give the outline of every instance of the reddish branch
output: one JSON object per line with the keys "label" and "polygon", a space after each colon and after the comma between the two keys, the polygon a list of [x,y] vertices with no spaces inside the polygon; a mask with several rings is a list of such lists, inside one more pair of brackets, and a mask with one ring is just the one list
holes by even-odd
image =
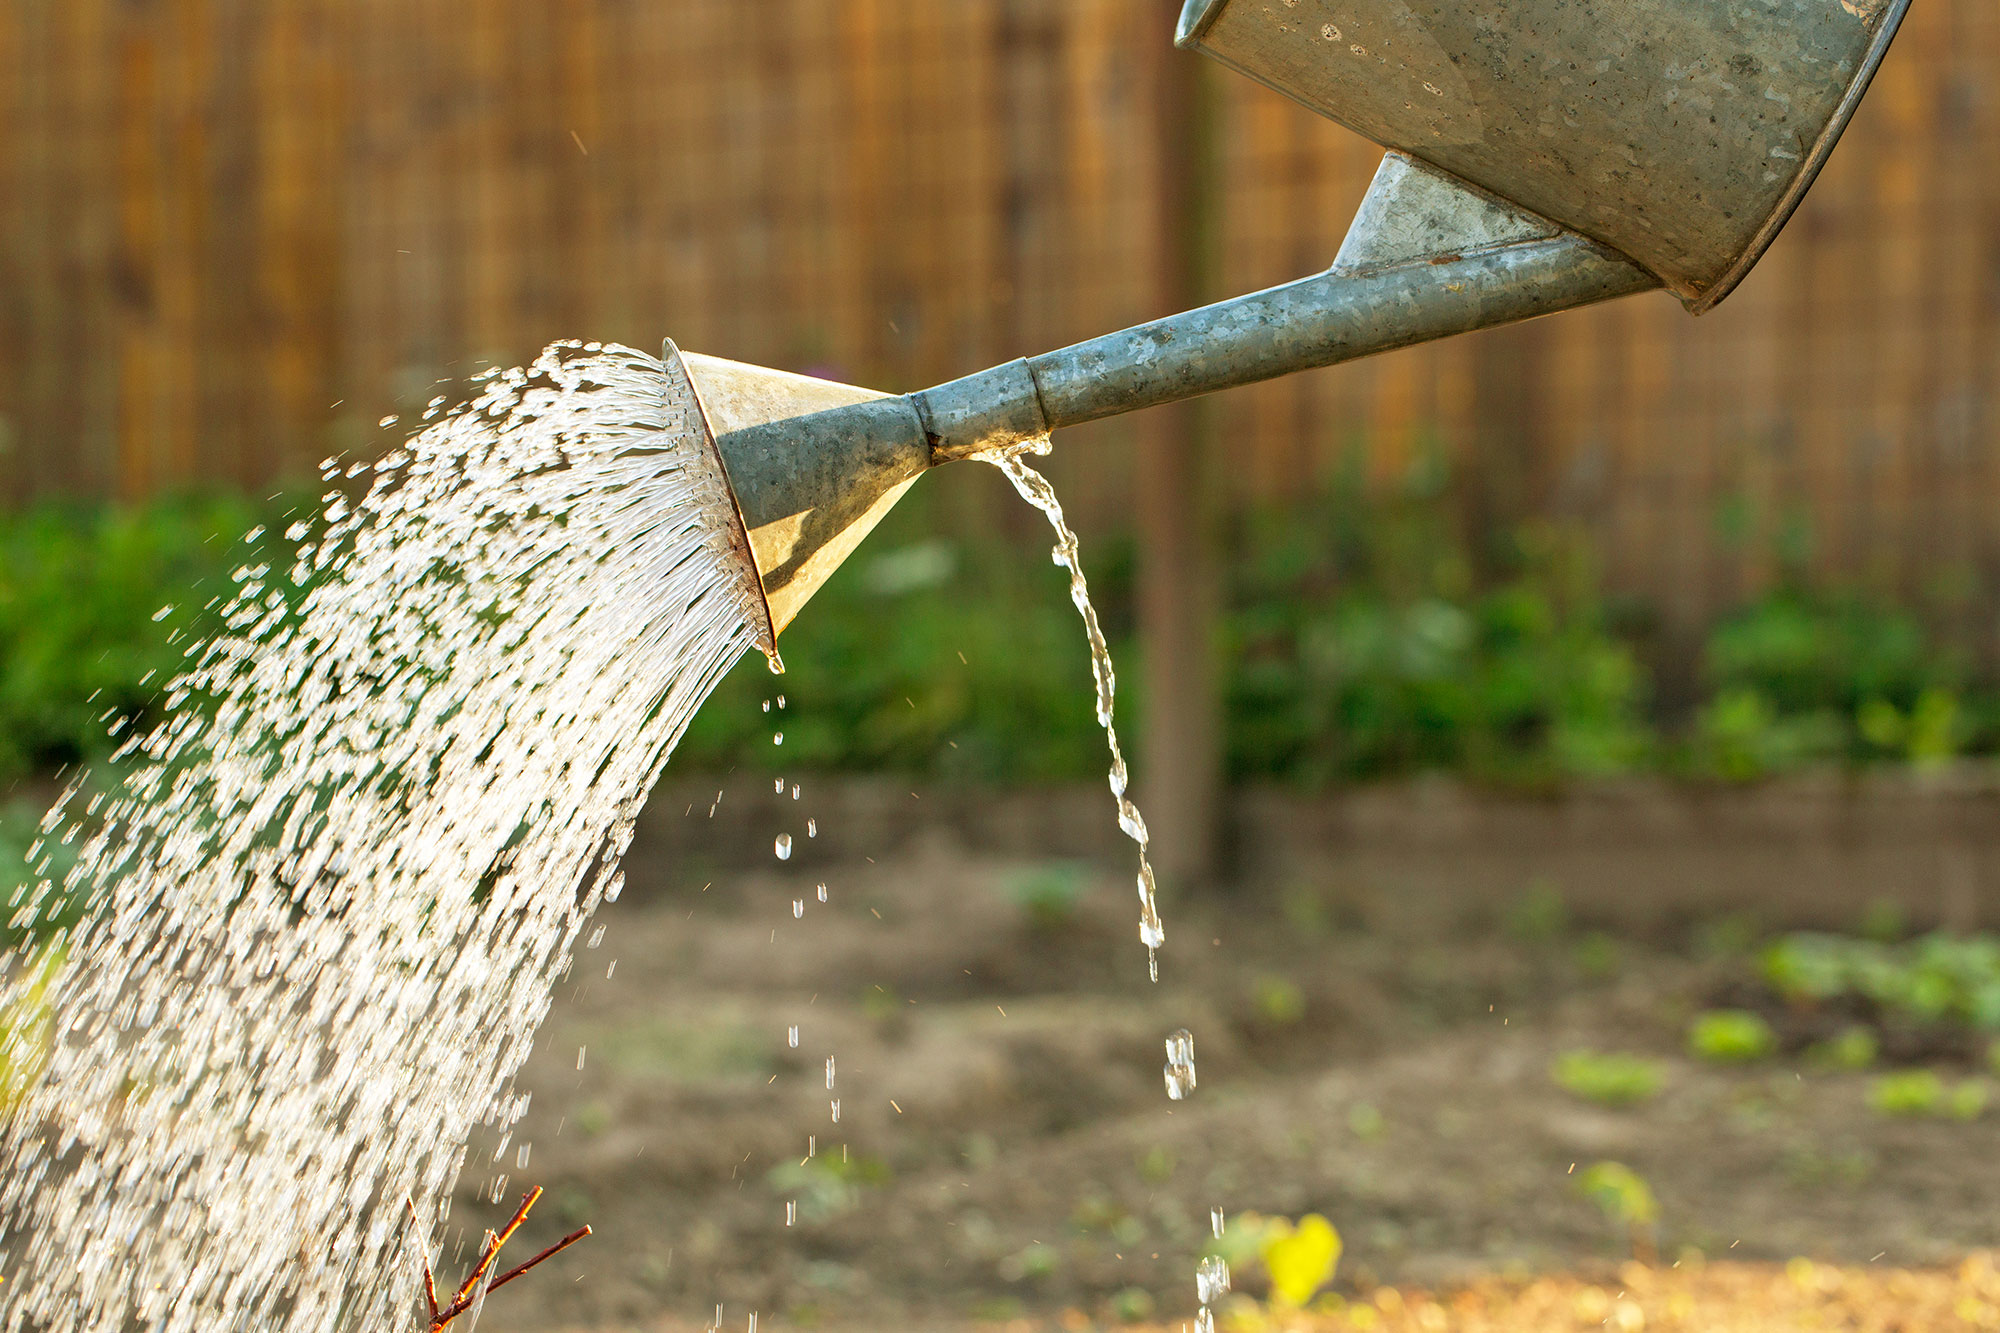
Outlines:
{"label": "reddish branch", "polygon": [[[424,1289],[430,1316],[430,1333],[442,1333],[454,1319],[470,1310],[480,1299],[517,1278],[591,1233],[592,1229],[587,1225],[550,1246],[523,1263],[481,1286],[494,1265],[501,1249],[520,1227],[544,1191],[537,1186],[525,1195],[515,1213],[500,1232],[487,1231],[478,1260],[448,1303],[440,1306],[435,1279],[427,1254],[424,1260]],[[413,1228],[418,1224],[413,1201],[406,1200]]]}

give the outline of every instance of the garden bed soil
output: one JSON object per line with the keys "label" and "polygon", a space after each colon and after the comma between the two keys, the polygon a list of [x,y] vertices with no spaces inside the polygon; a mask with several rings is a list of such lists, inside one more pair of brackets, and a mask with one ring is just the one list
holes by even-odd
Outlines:
{"label": "garden bed soil", "polygon": [[[1995,1239],[2000,1177],[1996,1119],[1887,1118],[1869,1107],[1870,1072],[1824,1072],[1792,1057],[1719,1068],[1685,1054],[1689,1018],[1747,976],[1745,908],[1783,925],[1782,902],[1813,902],[1803,884],[1707,910],[1599,912],[1639,847],[1592,879],[1507,837],[1491,858],[1458,833],[1411,839],[1412,855],[1339,859],[1340,839],[1261,846],[1262,876],[1169,903],[1159,984],[1147,983],[1126,851],[1107,839],[1072,865],[975,842],[908,793],[894,837],[840,827],[859,802],[831,791],[776,803],[764,792],[702,843],[690,793],[662,795],[628,863],[629,888],[577,959],[520,1083],[534,1104],[507,1144],[478,1144],[451,1218],[471,1240],[535,1183],[550,1193],[516,1247],[525,1255],[586,1221],[596,1234],[490,1302],[483,1333],[704,1327],[722,1305],[722,1327],[797,1328],[1063,1327],[1190,1320],[1210,1210],[1331,1218],[1347,1247],[1332,1293],[1367,1301],[1382,1287],[1444,1293],[1445,1305],[1374,1314],[1383,1328],[1599,1328],[1631,1299],[1649,1327],[1792,1328],[1786,1261],[1841,1265],[1821,1313],[1852,1300],[1884,1329],[1894,1312],[1998,1306],[1989,1274],[1963,1278],[1956,1265]],[[1647,1054],[1666,1069],[1661,1094],[1626,1110],[1579,1101],[1549,1077],[1556,1056],[1578,1047]],[[1632,1239],[1577,1192],[1575,1173],[1607,1159],[1631,1166],[1658,1196],[1660,1224],[1640,1240],[1676,1269],[1631,1277]],[[1200,1087],[1178,1104],[1162,1088],[1163,1037],[1180,1026],[1194,1032]],[[822,826],[782,865],[769,854],[776,831],[800,831],[809,812]],[[1950,1078],[1977,1077],[1977,1066],[1950,1051],[1932,1053]],[[1239,1269],[1238,1294],[1263,1295],[1255,1265]],[[1068,803],[1047,813],[1052,831],[1079,818]],[[1073,803],[1109,821],[1102,792]]]}

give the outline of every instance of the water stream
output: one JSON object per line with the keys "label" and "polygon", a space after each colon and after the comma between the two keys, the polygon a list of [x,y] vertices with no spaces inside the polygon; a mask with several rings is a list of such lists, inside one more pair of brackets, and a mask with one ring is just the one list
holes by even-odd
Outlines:
{"label": "water stream", "polygon": [[[1137,891],[1141,906],[1139,934],[1148,951],[1149,974],[1158,981],[1157,951],[1166,941],[1157,907],[1155,877],[1149,859],[1149,834],[1142,815],[1128,793],[1130,777],[1113,721],[1117,681],[1110,653],[1082,571],[1078,539],[1067,523],[1059,499],[1046,477],[1026,464],[1027,456],[1049,453],[1050,442],[1045,438],[983,457],[1001,470],[1022,498],[1046,515],[1058,539],[1051,558],[1069,573],[1070,597],[1084,623],[1092,660],[1097,720],[1105,732],[1110,753],[1109,785],[1114,796],[1120,829],[1138,846]],[[1191,1055],[1187,1085],[1192,1086]]]}
{"label": "water stream", "polygon": [[[687,394],[652,357],[624,348],[567,344],[502,375],[371,470],[360,501],[331,494],[293,569],[244,568],[226,602],[227,633],[197,648],[167,694],[168,722],[127,746],[117,795],[70,797],[45,822],[45,845],[76,844],[75,868],[9,904],[18,930],[73,892],[97,893],[96,915],[55,953],[24,950],[8,962],[14,1022],[0,1042],[5,1091],[19,1100],[0,1128],[0,1329],[44,1333],[405,1328],[419,1307],[417,1246],[436,1252],[470,1132],[484,1121],[502,1142],[526,1105],[509,1087],[591,910],[619,892],[618,864],[637,813],[683,727],[719,678],[751,645],[756,574],[730,545],[724,484]],[[406,1196],[422,1220],[419,1237],[405,1236]]]}

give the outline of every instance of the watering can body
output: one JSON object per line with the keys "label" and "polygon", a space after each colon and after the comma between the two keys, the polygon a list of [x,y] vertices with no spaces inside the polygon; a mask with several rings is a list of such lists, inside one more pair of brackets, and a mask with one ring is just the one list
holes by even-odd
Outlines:
{"label": "watering can body", "polygon": [[891,396],[679,352],[666,345],[667,372],[690,381],[737,503],[737,515],[770,612],[763,638],[773,639],[916,477],[937,463],[989,454],[1070,425],[1664,286],[1698,314],[1722,300],[1755,264],[1804,195],[1845,127],[1907,9],[1909,0],[1187,0],[1176,38],[1386,146],[1389,150],[1330,268],[1320,274],[965,376],[919,393]]}
{"label": "watering can body", "polygon": [[1755,263],[1804,195],[1855,108],[1897,28],[1909,0],[1235,0],[1188,0],[1176,39],[1387,147],[1397,149],[1618,251],[1647,269],[1698,314],[1723,298]]}

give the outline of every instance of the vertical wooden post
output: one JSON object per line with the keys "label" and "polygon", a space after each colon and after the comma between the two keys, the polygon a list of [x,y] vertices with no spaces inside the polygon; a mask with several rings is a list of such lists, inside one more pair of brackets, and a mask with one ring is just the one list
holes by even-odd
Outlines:
{"label": "vertical wooden post", "polygon": [[[1185,403],[1150,411],[1137,423],[1138,608],[1146,677],[1142,804],[1153,836],[1153,860],[1161,884],[1169,894],[1206,881],[1217,873],[1221,827],[1222,735],[1215,565],[1204,403]],[[1157,11],[1157,41],[1162,52],[1156,78],[1159,181],[1158,308],[1162,315],[1201,305],[1208,289],[1216,173],[1203,59],[1169,46],[1180,0],[1155,0],[1140,12]]]}

